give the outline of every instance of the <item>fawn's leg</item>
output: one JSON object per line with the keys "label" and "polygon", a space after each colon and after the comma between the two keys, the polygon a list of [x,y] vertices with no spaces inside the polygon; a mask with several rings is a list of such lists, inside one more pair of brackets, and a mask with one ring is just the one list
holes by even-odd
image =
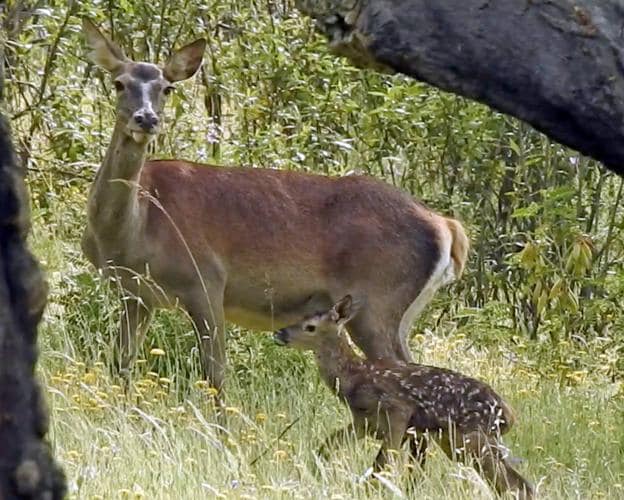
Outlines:
{"label": "fawn's leg", "polygon": [[505,457],[499,446],[499,442],[495,437],[486,435],[483,431],[475,431],[462,436],[464,453],[474,458],[477,466],[481,473],[495,488],[500,495],[509,490],[516,491],[518,500],[528,500],[534,498],[533,488],[529,482],[512,467]]}
{"label": "fawn's leg", "polygon": [[388,462],[391,453],[400,450],[401,446],[404,441],[409,421],[409,417],[404,413],[400,411],[387,411],[385,415],[380,415],[378,424],[380,428],[378,431],[383,435],[382,440],[382,444],[374,463],[373,467],[375,471],[382,470]]}
{"label": "fawn's leg", "polygon": [[361,439],[364,434],[361,426],[354,423],[350,423],[346,427],[335,430],[331,435],[327,437],[319,449],[318,453],[323,459],[328,460],[330,457],[330,452],[332,448],[339,446],[345,443],[354,433],[357,439]]}

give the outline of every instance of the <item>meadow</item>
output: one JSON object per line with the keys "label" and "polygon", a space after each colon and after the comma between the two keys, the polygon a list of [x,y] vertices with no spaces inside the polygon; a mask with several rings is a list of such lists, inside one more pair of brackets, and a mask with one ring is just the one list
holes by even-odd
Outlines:
{"label": "meadow", "polygon": [[449,498],[493,498],[490,490],[471,468],[451,462],[434,449],[423,471],[400,456],[376,483],[360,480],[377,452],[375,441],[350,442],[325,463],[314,455],[327,434],[349,421],[348,413],[320,382],[312,357],[275,346],[268,332],[248,332],[230,324],[225,417],[216,417],[213,390],[201,379],[197,347],[190,322],[181,311],[158,312],[127,389],[112,373],[112,352],[120,318],[116,285],[100,279],[81,253],[79,241],[85,223],[86,192],[112,133],[114,94],[106,77],[86,62],[79,15],[88,15],[107,28],[133,57],[163,61],[170,48],[207,33],[210,42],[202,72],[192,81],[179,86],[169,104],[166,129],[154,147],[153,156],[302,170],[335,175],[364,172],[401,187],[437,210],[461,219],[473,244],[466,274],[460,282],[441,291],[413,328],[410,347],[416,361],[448,367],[488,381],[513,405],[519,420],[504,441],[521,461],[520,469],[536,483],[541,498],[624,498],[624,400],[622,351],[624,344],[624,253],[623,182],[593,162],[555,144],[520,123],[481,106],[403,78],[361,71],[327,53],[323,40],[289,2],[189,1],[183,13],[164,2],[94,2],[89,7],[55,0],[7,32],[7,90],[5,98],[21,158],[28,166],[33,222],[30,244],[45,268],[51,293],[40,333],[40,376],[50,402],[52,447],[68,475],[70,498]]}
{"label": "meadow", "polygon": [[[313,357],[276,346],[267,332],[247,332],[231,326],[225,419],[216,416],[213,389],[202,379],[192,325],[180,310],[159,313],[139,360],[129,389],[111,373],[113,345],[118,326],[117,290],[99,279],[80,253],[78,239],[66,229],[62,209],[45,226],[35,212],[32,245],[47,269],[52,293],[41,332],[40,376],[46,388],[52,412],[52,439],[55,452],[69,475],[71,498],[358,498],[420,497],[425,498],[493,498],[492,493],[473,469],[449,461],[438,449],[433,451],[423,471],[402,457],[374,486],[360,480],[377,452],[378,443],[368,440],[338,448],[327,463],[314,454],[331,431],[349,422],[349,414],[320,381]],[[460,325],[456,318],[440,319],[440,312],[454,292],[451,288],[430,308],[414,330],[411,347],[417,362],[446,366],[486,380],[511,402],[520,420],[504,441],[522,461],[521,469],[536,482],[542,498],[624,498],[624,433],[622,384],[610,375],[609,360],[604,358],[604,370],[566,370],[566,356],[577,350],[565,342],[551,346],[506,336],[507,329],[501,328],[498,341],[478,341],[478,320]]]}

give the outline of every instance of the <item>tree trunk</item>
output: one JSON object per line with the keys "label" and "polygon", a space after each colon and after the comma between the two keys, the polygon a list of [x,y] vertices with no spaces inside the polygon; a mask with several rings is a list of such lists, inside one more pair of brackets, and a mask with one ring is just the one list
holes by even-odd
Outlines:
{"label": "tree trunk", "polygon": [[298,0],[299,8],[316,18],[320,29],[328,36],[331,49],[359,65],[403,73],[443,89],[474,99],[525,121],[553,139],[600,161],[607,167],[620,175],[624,175],[624,1],[617,0]]}
{"label": "tree trunk", "polygon": [[47,499],[61,499],[65,492],[65,481],[63,473],[53,461],[49,446],[44,439],[48,429],[47,412],[40,389],[34,378],[34,367],[37,356],[37,327],[46,301],[47,289],[38,265],[25,244],[30,219],[22,171],[17,167],[8,127],[4,117],[0,115],[0,499],[26,498]]}

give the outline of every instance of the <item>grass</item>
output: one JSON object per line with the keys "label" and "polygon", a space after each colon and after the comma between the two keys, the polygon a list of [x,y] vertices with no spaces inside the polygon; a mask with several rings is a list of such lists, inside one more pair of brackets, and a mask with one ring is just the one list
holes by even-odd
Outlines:
{"label": "grass", "polygon": [[[471,468],[452,463],[434,449],[424,470],[414,470],[401,455],[378,483],[366,483],[359,480],[374,458],[377,442],[349,442],[324,463],[315,459],[314,452],[330,432],[348,422],[348,413],[320,382],[312,358],[274,345],[267,334],[230,329],[226,417],[216,417],[211,389],[200,379],[197,352],[190,323],[180,311],[159,313],[138,362],[130,389],[125,392],[110,372],[112,344],[117,327],[118,308],[113,290],[99,280],[80,254],[76,229],[59,210],[51,209],[44,221],[36,209],[32,247],[44,262],[51,286],[50,301],[41,331],[41,363],[38,372],[47,390],[52,416],[51,439],[57,456],[68,474],[71,498],[389,498],[402,495],[418,498],[492,498],[491,492]],[[512,342],[481,316],[460,327],[448,320],[414,338],[411,347],[418,361],[450,367],[491,382],[514,406],[520,421],[505,439],[514,454],[524,459],[521,470],[536,483],[542,498],[624,498],[624,400],[622,387],[601,371],[558,371],[552,349]],[[475,343],[476,326],[493,330],[496,341]]]}

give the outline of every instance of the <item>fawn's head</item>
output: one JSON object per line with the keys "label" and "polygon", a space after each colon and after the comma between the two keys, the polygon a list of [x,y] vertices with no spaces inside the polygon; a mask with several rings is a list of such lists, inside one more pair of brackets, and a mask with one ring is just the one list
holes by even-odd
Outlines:
{"label": "fawn's head", "polygon": [[340,328],[350,320],[357,312],[358,307],[353,301],[352,296],[348,295],[339,301],[329,310],[306,317],[300,322],[277,331],[274,335],[275,342],[283,346],[287,345],[302,350],[310,350],[317,351],[321,346],[338,338]]}
{"label": "fawn's head", "polygon": [[123,122],[125,132],[139,144],[147,143],[157,134],[166,97],[173,89],[172,83],[190,78],[200,67],[206,44],[205,39],[200,39],[174,52],[163,68],[150,63],[132,61],[126,57],[121,49],[107,37],[88,19],[83,19],[83,32],[91,49],[90,57],[93,62],[111,74],[117,93],[117,120]]}

